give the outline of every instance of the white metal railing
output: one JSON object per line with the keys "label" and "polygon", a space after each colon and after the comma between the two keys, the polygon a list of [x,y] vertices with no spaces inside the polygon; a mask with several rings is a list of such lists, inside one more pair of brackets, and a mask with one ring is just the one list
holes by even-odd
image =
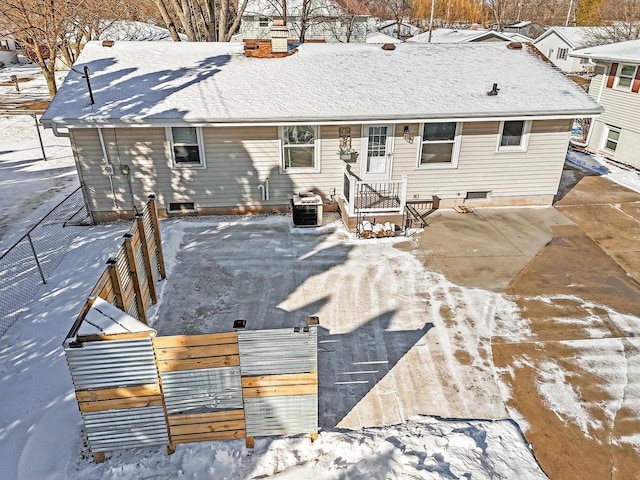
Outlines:
{"label": "white metal railing", "polygon": [[352,216],[358,213],[368,213],[381,212],[396,213],[403,214],[406,203],[407,188],[408,180],[407,176],[403,176],[401,180],[389,180],[369,182],[361,180],[357,177],[345,166],[343,176],[343,189],[342,193],[343,199],[347,205],[348,214]]}

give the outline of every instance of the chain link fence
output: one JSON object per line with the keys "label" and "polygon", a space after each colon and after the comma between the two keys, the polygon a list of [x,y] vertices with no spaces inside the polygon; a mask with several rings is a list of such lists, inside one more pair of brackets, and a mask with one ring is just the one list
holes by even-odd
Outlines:
{"label": "chain link fence", "polygon": [[51,276],[66,254],[73,239],[78,235],[81,226],[91,224],[91,219],[86,209],[81,188],[79,187],[48,213],[5,253],[0,258],[0,339],[26,309],[42,286]]}

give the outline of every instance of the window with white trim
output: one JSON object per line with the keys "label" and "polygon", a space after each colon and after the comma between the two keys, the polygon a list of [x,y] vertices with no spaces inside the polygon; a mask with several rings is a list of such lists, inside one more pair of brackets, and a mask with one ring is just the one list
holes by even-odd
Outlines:
{"label": "window with white trim", "polygon": [[523,120],[517,120],[513,121],[505,121],[501,122],[498,147],[498,151],[526,151],[528,145],[528,141],[531,122]]}
{"label": "window with white trim", "polygon": [[618,75],[617,88],[627,90],[631,89],[636,72],[636,66],[630,65],[620,65],[618,71]]}
{"label": "window with white trim", "polygon": [[270,21],[269,17],[264,16],[260,16],[259,19],[259,26],[262,27],[268,27],[270,22]]}
{"label": "window with white trim", "polygon": [[453,165],[457,164],[457,140],[459,137],[459,124],[455,122],[441,122],[437,123],[424,123],[422,129],[420,153],[418,166],[438,166]]}
{"label": "window with white trim", "polygon": [[604,143],[604,150],[611,152],[615,152],[618,145],[621,129],[616,127],[607,126],[607,134]]}
{"label": "window with white trim", "polygon": [[169,127],[167,130],[167,137],[171,145],[173,163],[175,167],[204,167],[204,153],[201,130],[197,127]]}
{"label": "window with white trim", "polygon": [[281,127],[282,151],[283,159],[282,170],[309,171],[319,171],[317,148],[316,144],[318,135],[318,127],[306,125],[294,125]]}
{"label": "window with white trim", "polygon": [[566,60],[567,58],[568,53],[568,49],[566,48],[559,48],[557,52],[557,56],[556,57],[557,59]]}

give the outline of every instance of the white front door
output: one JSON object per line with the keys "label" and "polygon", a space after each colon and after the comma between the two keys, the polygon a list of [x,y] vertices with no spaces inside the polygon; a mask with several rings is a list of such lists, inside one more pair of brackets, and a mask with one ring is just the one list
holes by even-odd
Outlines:
{"label": "white front door", "polygon": [[364,154],[361,165],[361,176],[364,181],[382,181],[391,179],[391,163],[393,148],[393,125],[365,125],[364,130],[362,150]]}

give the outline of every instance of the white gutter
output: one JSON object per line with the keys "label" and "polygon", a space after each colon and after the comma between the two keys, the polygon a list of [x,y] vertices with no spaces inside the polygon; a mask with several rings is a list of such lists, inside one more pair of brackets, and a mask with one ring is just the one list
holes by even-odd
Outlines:
{"label": "white gutter", "polygon": [[[327,125],[378,124],[382,122],[389,124],[447,122],[478,122],[516,120],[559,120],[593,116],[602,113],[602,107],[568,113],[547,112],[537,112],[529,114],[501,114],[497,116],[488,116],[484,115],[461,117],[444,116],[416,117],[387,117],[362,119],[362,117],[356,117],[338,120],[303,118],[292,118],[285,120],[275,120],[253,119],[226,121],[222,120],[213,121],[204,119],[195,119],[191,122],[176,118],[152,122],[141,122],[137,123],[119,122],[108,120],[100,124],[101,128],[124,128],[181,126],[206,127],[245,127],[303,125]],[[91,123],[75,120],[70,122],[64,121],[56,122],[49,120],[42,123],[47,127],[52,127],[53,125],[82,128],[96,128],[95,120]]]}

